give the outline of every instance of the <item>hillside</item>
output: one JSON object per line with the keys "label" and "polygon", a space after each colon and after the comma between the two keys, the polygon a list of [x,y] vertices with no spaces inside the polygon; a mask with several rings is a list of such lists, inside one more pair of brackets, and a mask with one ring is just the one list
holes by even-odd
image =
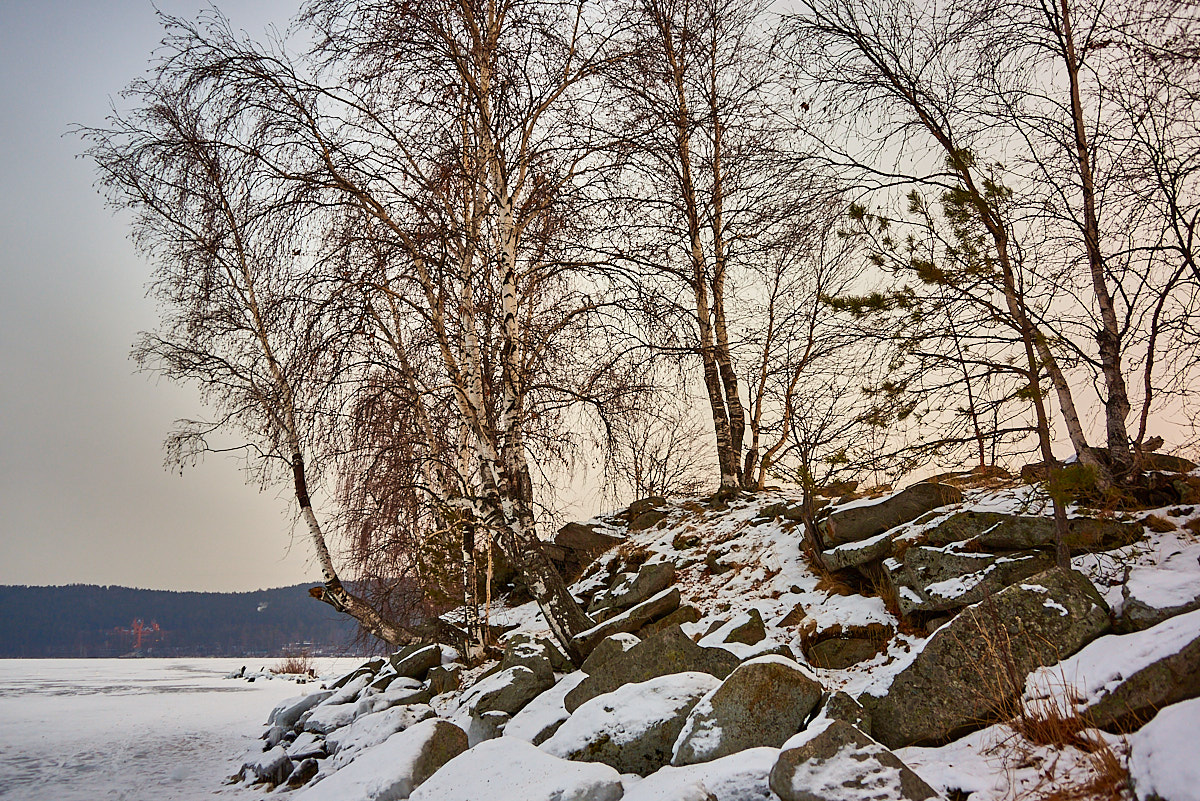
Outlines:
{"label": "hillside", "polygon": [[[91,585],[71,585],[54,587],[0,586],[0,658],[155,656],[271,656],[302,645],[312,651],[343,652],[355,636],[356,624],[308,596],[307,585],[237,593],[178,592]],[[142,623],[141,645],[139,649],[136,630],[139,619]]]}
{"label": "hillside", "polygon": [[1048,503],[1037,487],[987,475],[964,475],[875,497],[843,497],[824,511],[821,561],[803,553],[794,493],[779,489],[718,504],[702,499],[641,502],[620,514],[584,522],[571,532],[577,542],[586,530],[624,540],[590,563],[572,589],[598,626],[575,637],[591,653],[580,671],[565,662],[533,604],[490,609],[490,621],[502,630],[502,658],[470,666],[449,646],[412,647],[362,666],[321,690],[284,703],[270,715],[263,752],[252,755],[241,772],[245,781],[298,787],[297,801],[374,801],[381,798],[611,801],[856,801],[860,799],[1197,799],[1200,731],[1200,477],[1161,474],[1171,505],[1116,513],[1073,505],[1070,524],[1071,570],[1055,569]]}

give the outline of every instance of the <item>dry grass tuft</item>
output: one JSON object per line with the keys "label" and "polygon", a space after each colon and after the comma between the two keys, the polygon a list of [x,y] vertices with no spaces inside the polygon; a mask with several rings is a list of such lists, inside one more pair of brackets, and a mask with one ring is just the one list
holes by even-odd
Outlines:
{"label": "dry grass tuft", "polygon": [[297,675],[314,676],[315,672],[311,655],[306,650],[295,652],[285,653],[284,657],[271,668],[272,673],[284,675]]}

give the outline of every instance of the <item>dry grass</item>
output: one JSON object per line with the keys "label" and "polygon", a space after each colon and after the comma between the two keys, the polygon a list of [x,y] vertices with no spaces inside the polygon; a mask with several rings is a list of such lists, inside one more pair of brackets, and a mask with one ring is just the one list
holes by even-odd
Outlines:
{"label": "dry grass", "polygon": [[1152,531],[1160,533],[1175,531],[1177,527],[1174,523],[1156,514],[1150,514],[1140,522]]}
{"label": "dry grass", "polygon": [[272,673],[284,675],[296,675],[315,676],[315,671],[310,654],[306,651],[285,653],[285,655],[271,669]]}

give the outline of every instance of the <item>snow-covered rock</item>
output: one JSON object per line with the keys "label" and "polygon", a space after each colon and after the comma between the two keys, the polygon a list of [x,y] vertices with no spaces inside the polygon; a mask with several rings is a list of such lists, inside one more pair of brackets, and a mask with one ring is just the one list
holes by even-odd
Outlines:
{"label": "snow-covered rock", "polygon": [[413,791],[443,766],[467,750],[467,737],[462,730],[444,720],[430,719],[412,726],[391,736],[338,771],[296,795],[294,801],[394,801],[409,798]]}
{"label": "snow-covered rock", "polygon": [[564,703],[565,696],[588,675],[580,670],[563,677],[550,689],[542,693],[531,701],[504,726],[504,735],[517,737],[538,746],[555,733],[558,728],[569,716]]}
{"label": "snow-covered rock", "polygon": [[760,747],[746,750],[708,762],[680,767],[666,766],[627,789],[623,801],[708,801],[776,801],[769,787],[769,774],[779,755],[779,748]]}
{"label": "snow-covered rock", "polygon": [[784,801],[922,801],[939,795],[893,753],[844,721],[830,721],[818,731],[804,733],[795,739],[803,741],[785,746],[770,774],[770,788]]}
{"label": "snow-covered rock", "polygon": [[945,741],[976,727],[996,709],[1018,698],[1023,687],[1013,685],[1038,667],[1054,663],[1062,653],[1072,654],[1109,629],[1107,606],[1091,583],[1078,572],[1055,569],[1003,590],[985,602],[969,607],[930,636],[916,656],[885,685],[871,688],[857,698],[871,716],[873,736],[889,747]]}
{"label": "snow-covered rock", "polygon": [[707,673],[687,672],[667,675],[623,686],[613,692],[593,698],[579,707],[541,747],[548,753],[573,760],[606,763],[624,773],[648,775],[670,762],[674,744],[689,712],[704,695],[719,686],[719,681]]}
{"label": "snow-covered rock", "polygon": [[434,717],[434,711],[427,705],[420,704],[395,707],[356,718],[351,724],[329,733],[326,738],[326,749],[333,757],[333,767],[339,767],[351,761],[359,751],[376,745],[388,739],[393,735],[427,719]]}
{"label": "snow-covered rock", "polygon": [[1164,708],[1144,727],[1130,737],[1130,776],[1138,801],[1200,801],[1200,722],[1200,699],[1194,699]]}
{"label": "snow-covered rock", "polygon": [[413,801],[618,801],[623,793],[620,777],[616,770],[606,765],[572,762],[555,757],[518,738],[502,737],[486,741],[451,760],[412,794]]}
{"label": "snow-covered rock", "polygon": [[819,681],[807,670],[794,661],[779,656],[768,656],[751,660],[739,666],[715,689],[706,695],[690,712],[673,750],[672,764],[679,766],[708,761],[750,748],[761,746],[778,747],[803,727],[810,714],[820,701],[824,691]]}
{"label": "snow-covered rock", "polygon": [[678,626],[664,630],[636,644],[629,650],[608,659],[566,696],[565,703],[568,711],[573,711],[588,700],[613,691],[625,685],[645,681],[658,676],[683,672],[703,672],[724,680],[741,661],[727,650],[720,648],[704,648],[691,641]]}
{"label": "snow-covered rock", "polygon": [[1127,717],[1138,723],[1163,706],[1200,695],[1200,609],[1167,620],[1149,629],[1129,634],[1102,637],[1058,664],[1035,671],[1026,681],[1025,700],[1034,708],[1043,703],[1057,704],[1056,698],[1068,697],[1087,710],[1089,721],[1102,728]]}
{"label": "snow-covered rock", "polygon": [[292,728],[299,720],[302,715],[317,705],[328,699],[333,695],[333,691],[319,691],[289,699],[276,706],[268,718],[267,725],[277,725],[287,728]]}

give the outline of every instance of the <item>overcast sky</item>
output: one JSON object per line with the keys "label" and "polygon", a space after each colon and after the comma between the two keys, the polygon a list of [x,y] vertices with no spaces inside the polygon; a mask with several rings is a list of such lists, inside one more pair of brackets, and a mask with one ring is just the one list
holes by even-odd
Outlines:
{"label": "overcast sky", "polygon": [[[94,189],[93,164],[77,157],[81,142],[66,133],[73,123],[99,125],[123,86],[143,72],[161,34],[150,0],[0,0],[0,471],[0,584],[96,583],[167,589],[248,590],[320,579],[301,536],[292,544],[288,498],[246,486],[235,461],[214,457],[181,476],[163,469],[162,441],[174,419],[202,413],[196,394],[136,373],[127,356],[136,332],[154,326],[156,309],[143,295],[150,267],[133,252],[123,219],[113,216]],[[298,4],[289,0],[240,0],[220,5],[238,26],[257,34],[273,21],[284,27]],[[193,15],[203,3],[161,0],[158,6],[168,13]]]}

